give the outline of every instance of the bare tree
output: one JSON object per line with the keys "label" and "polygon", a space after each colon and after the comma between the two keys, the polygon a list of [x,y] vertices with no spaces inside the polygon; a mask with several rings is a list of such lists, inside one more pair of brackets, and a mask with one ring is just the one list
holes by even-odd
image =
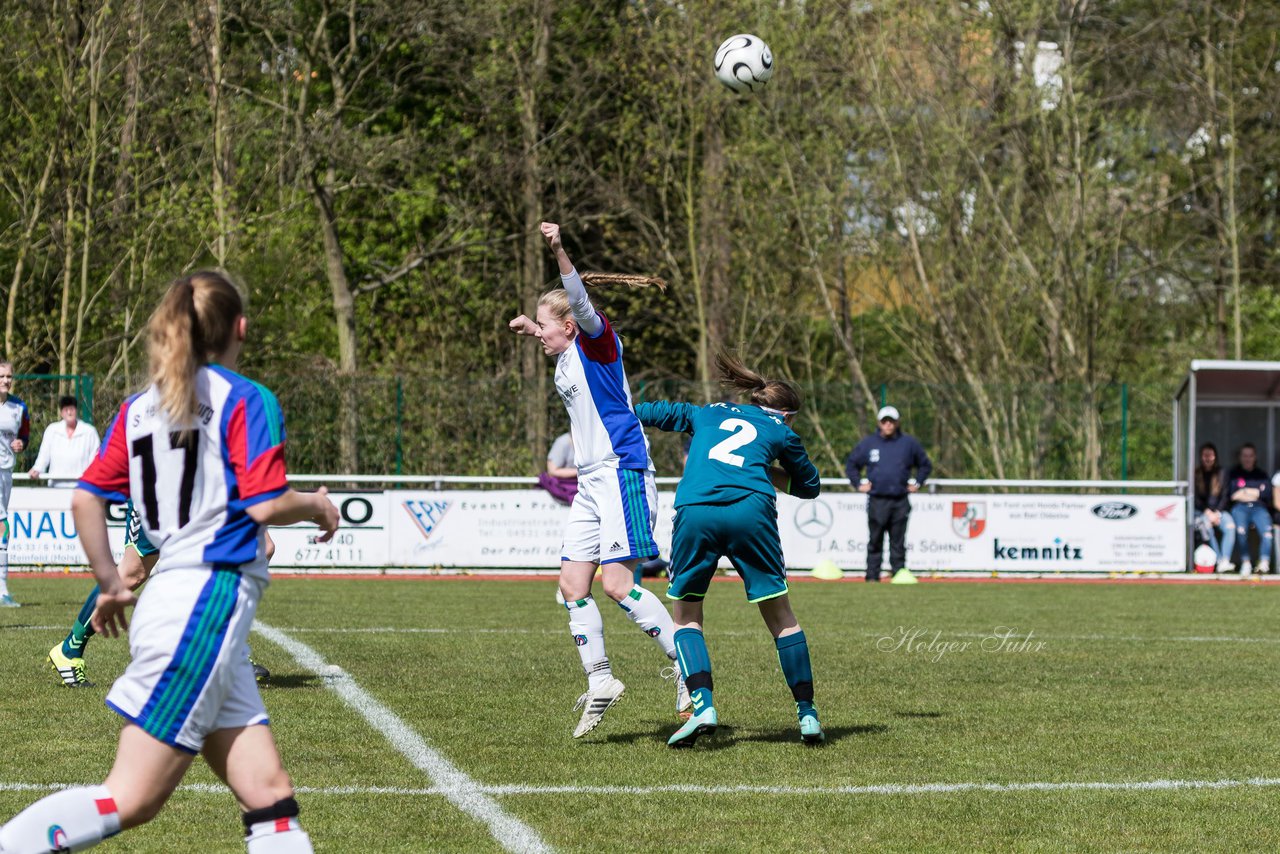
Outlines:
{"label": "bare tree", "polygon": [[[292,135],[287,149],[292,158],[287,171],[296,187],[310,199],[321,244],[335,322],[339,373],[342,380],[341,463],[345,471],[357,471],[359,434],[356,375],[359,364],[355,288],[344,243],[341,195],[359,190],[380,191],[385,169],[413,141],[414,129],[406,127],[391,135],[377,131],[398,99],[417,81],[414,71],[421,63],[421,55],[400,49],[419,36],[430,10],[422,3],[394,9],[383,4],[323,0],[319,3],[243,4],[235,18],[255,40],[260,68],[281,81],[278,90],[247,70],[245,79],[223,85],[278,113]],[[215,197],[223,193],[215,182]]]}

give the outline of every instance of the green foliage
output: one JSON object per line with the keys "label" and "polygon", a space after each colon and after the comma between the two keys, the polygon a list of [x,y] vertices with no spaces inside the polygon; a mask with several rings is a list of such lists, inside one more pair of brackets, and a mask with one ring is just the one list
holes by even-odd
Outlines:
{"label": "green foliage", "polygon": [[1280,361],[1280,292],[1275,289],[1258,289],[1249,292],[1243,312],[1245,320],[1245,334],[1244,345],[1246,358],[1267,361]]}
{"label": "green foliage", "polygon": [[[364,1],[340,8],[301,0],[224,4],[221,22],[204,7],[128,3],[99,15],[93,9],[23,0],[0,23],[0,135],[7,155],[0,169],[0,291],[15,309],[7,347],[21,370],[76,370],[120,389],[137,387],[145,373],[143,324],[165,282],[192,268],[223,262],[248,284],[254,333],[245,369],[284,383],[326,388],[435,382],[462,398],[471,387],[505,388],[506,402],[474,408],[476,421],[427,418],[423,444],[452,447],[453,458],[400,450],[403,466],[515,472],[554,432],[522,402],[542,397],[551,368],[505,325],[555,273],[548,254],[527,251],[530,223],[557,219],[579,268],[662,275],[670,290],[597,294],[624,337],[633,383],[676,383],[695,400],[713,396],[713,352],[734,348],[753,366],[795,379],[821,401],[809,439],[832,467],[873,408],[881,382],[916,389],[954,474],[1111,473],[1120,470],[1115,391],[1124,382],[1155,400],[1191,357],[1274,356],[1280,163],[1274,106],[1280,95],[1271,42],[1280,22],[1273,4],[1176,3],[1062,4],[1033,0],[996,4],[667,3],[610,0]],[[747,26],[773,45],[778,71],[763,93],[737,97],[714,82],[710,55],[722,38]],[[1169,431],[1154,401],[1130,428],[1144,472]],[[344,288],[352,293],[357,377],[338,378]],[[368,448],[362,461],[386,471],[386,453]],[[329,449],[300,456],[327,470]],[[393,435],[358,437],[386,449]]]}

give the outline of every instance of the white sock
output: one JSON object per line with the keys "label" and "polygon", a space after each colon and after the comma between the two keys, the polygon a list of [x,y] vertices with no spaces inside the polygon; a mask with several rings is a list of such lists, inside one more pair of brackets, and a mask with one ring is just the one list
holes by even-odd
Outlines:
{"label": "white sock", "polygon": [[602,617],[597,606],[592,597],[588,596],[584,599],[564,602],[565,606],[569,613],[569,627],[580,657],[584,671],[588,678],[589,688],[594,689],[606,681],[612,675],[605,649]]}
{"label": "white sock", "polygon": [[285,819],[273,819],[253,824],[249,829],[245,842],[248,854],[312,854],[313,849],[309,836],[301,827],[296,817]]}
{"label": "white sock", "polygon": [[9,590],[7,584],[7,578],[9,570],[8,547],[8,520],[0,521],[0,526],[3,526],[3,530],[0,534],[0,596],[4,596],[9,595]]}
{"label": "white sock", "polygon": [[669,612],[656,595],[637,584],[618,604],[630,618],[656,642],[670,660],[675,661],[677,657],[675,647],[673,622]]}
{"label": "white sock", "polygon": [[29,806],[0,829],[0,850],[7,854],[24,854],[54,850],[79,851],[91,847],[106,838],[120,832],[120,819],[114,801],[104,785],[89,787],[78,787],[54,793]]}

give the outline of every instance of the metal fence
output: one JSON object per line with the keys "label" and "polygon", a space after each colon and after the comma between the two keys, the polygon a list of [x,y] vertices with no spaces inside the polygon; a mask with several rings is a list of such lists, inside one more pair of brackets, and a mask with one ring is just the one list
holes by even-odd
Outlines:
{"label": "metal fence", "polygon": [[[1090,436],[1084,425],[1092,417],[1098,478],[1121,480],[1171,477],[1171,388],[1155,385],[1112,384],[1101,386],[986,384],[982,388],[986,411],[971,388],[891,381],[874,387],[876,403],[890,402],[903,413],[902,428],[920,439],[933,459],[937,477],[1081,479],[1089,475]],[[376,475],[460,473],[497,476],[526,476],[543,465],[526,423],[528,389],[517,378],[419,374],[346,376],[319,370],[268,373],[259,377],[278,395],[287,419],[290,470],[301,473],[342,471],[342,414],[347,406],[356,409],[357,472]],[[805,407],[796,426],[824,476],[841,476],[843,458],[874,426],[874,409],[854,405],[860,396],[851,385],[831,383],[804,387]],[[82,415],[103,430],[124,397],[138,390],[117,378],[21,374],[15,392],[27,401],[33,420],[33,446],[45,426],[57,418],[57,396],[73,392],[81,401]],[[703,403],[708,398],[701,383],[678,380],[636,382],[635,400],[671,399]],[[682,464],[683,437],[650,432],[658,474],[678,474]],[[562,406],[553,391],[544,400],[549,442],[569,426]],[[34,448],[17,464],[20,471],[34,459]],[[1003,471],[996,472],[995,456],[1004,460]]]}
{"label": "metal fence", "polygon": [[[804,388],[805,404],[796,427],[823,474],[842,474],[842,461],[859,439],[874,429],[874,408],[888,403],[902,413],[902,429],[918,438],[932,458],[936,475],[967,478],[1098,479],[1161,479],[1171,477],[1172,443],[1171,402],[1174,388],[1152,385],[1108,384],[1103,386],[984,384],[981,399],[971,388],[895,381],[876,386],[874,407],[858,407],[855,403],[863,396],[850,385],[824,384]],[[638,390],[639,398],[698,400],[698,384],[684,382],[645,383]],[[1086,423],[1093,419],[1092,442]],[[1004,462],[1001,470],[996,464],[997,455]],[[1091,456],[1097,468],[1091,471]]]}

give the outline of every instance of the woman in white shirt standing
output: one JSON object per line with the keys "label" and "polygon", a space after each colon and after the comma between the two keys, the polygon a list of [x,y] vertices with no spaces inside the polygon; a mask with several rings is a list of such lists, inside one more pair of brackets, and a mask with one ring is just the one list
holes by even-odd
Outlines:
{"label": "woman in white shirt standing", "polygon": [[80,476],[93,460],[100,446],[100,436],[92,425],[78,420],[78,404],[75,396],[63,396],[59,402],[61,421],[48,425],[42,438],[36,462],[28,473],[31,480],[38,480],[46,474],[50,486],[64,488],[74,488]]}

